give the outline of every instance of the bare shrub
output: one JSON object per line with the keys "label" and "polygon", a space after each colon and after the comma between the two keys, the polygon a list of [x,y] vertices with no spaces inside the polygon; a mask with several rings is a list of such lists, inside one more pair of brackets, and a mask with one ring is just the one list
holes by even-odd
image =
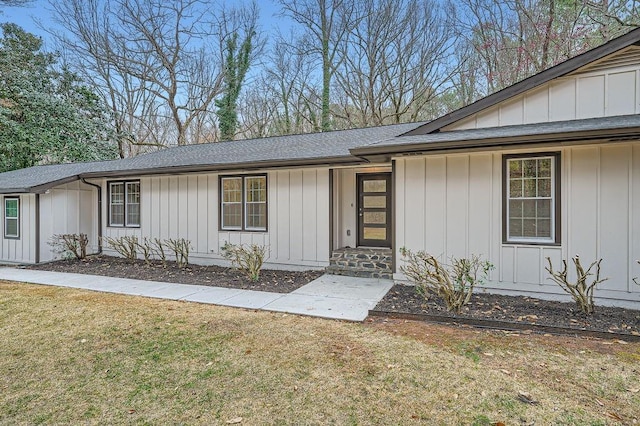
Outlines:
{"label": "bare shrub", "polygon": [[138,238],[135,236],[123,236],[118,238],[110,237],[103,237],[103,241],[112,249],[117,252],[123,257],[129,260],[137,260]]}
{"label": "bare shrub", "polygon": [[88,238],[87,234],[80,233],[82,234],[61,234],[53,235],[48,243],[56,253],[60,254],[65,258],[69,258],[74,257],[79,260],[85,259],[87,255]]}
{"label": "bare shrub", "polygon": [[223,257],[231,261],[233,267],[247,274],[250,280],[255,281],[259,280],[259,275],[262,268],[267,251],[267,247],[265,246],[254,244],[248,245],[236,245],[226,242],[224,246],[221,248]]}
{"label": "bare shrub", "polygon": [[167,266],[167,262],[164,244],[163,243],[159,238],[154,238],[151,242],[151,248],[153,252],[154,255],[161,261],[164,268],[168,267]]}
{"label": "bare shrub", "polygon": [[173,251],[178,267],[183,268],[187,266],[189,262],[189,257],[191,246],[190,241],[183,238],[178,239],[167,239],[160,245],[164,245]]}
{"label": "bare shrub", "polygon": [[469,301],[476,285],[481,285],[486,281],[489,272],[494,266],[488,261],[483,261],[479,255],[472,255],[471,259],[463,258],[450,258],[451,264],[447,265],[440,262],[432,255],[423,251],[414,252],[405,248],[401,248],[400,252],[406,259],[406,265],[399,268],[407,277],[416,284],[416,289],[423,297],[428,298],[432,295],[439,297],[444,301],[449,311],[459,312]]}
{"label": "bare shrub", "polygon": [[[570,282],[568,278],[568,268],[566,260],[562,259],[563,271],[554,271],[552,264],[551,259],[547,256],[548,267],[544,267],[551,276],[550,279],[556,283],[567,293],[571,295],[581,312],[588,314],[592,314],[595,308],[594,299],[594,293],[596,285],[607,280],[609,278],[600,279],[600,266],[602,259],[592,262],[589,267],[585,270],[581,264],[578,254],[572,260],[576,269],[576,282]],[[596,267],[595,276],[591,283],[586,282],[590,276],[595,275],[591,271],[594,266]]]}
{"label": "bare shrub", "polygon": [[144,260],[147,265],[150,265],[152,258],[154,254],[154,248],[152,242],[148,237],[144,237],[141,242],[137,240],[137,247],[143,255]]}

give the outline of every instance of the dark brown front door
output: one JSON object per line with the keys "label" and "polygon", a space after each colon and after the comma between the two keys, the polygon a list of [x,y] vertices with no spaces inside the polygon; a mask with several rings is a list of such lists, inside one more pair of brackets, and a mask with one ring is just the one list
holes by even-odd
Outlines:
{"label": "dark brown front door", "polygon": [[358,174],[357,179],[358,201],[358,246],[385,247],[391,247],[391,223],[392,219],[391,214],[392,209],[391,200],[391,173],[377,173],[375,174]]}

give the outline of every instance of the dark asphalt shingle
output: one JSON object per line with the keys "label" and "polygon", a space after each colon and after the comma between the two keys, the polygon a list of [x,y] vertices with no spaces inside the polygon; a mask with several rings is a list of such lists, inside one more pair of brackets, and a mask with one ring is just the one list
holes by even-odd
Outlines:
{"label": "dark asphalt shingle", "polygon": [[0,193],[27,192],[33,188],[71,180],[80,176],[96,177],[104,173],[112,175],[120,172],[124,175],[128,171],[138,171],[187,167],[202,167],[210,170],[227,165],[238,165],[279,161],[288,161],[302,165],[312,160],[326,158],[328,164],[332,158],[356,158],[351,156],[349,149],[371,143],[381,141],[408,131],[425,123],[408,123],[403,124],[348,130],[285,136],[175,147],[127,159],[99,162],[38,166],[0,174]]}

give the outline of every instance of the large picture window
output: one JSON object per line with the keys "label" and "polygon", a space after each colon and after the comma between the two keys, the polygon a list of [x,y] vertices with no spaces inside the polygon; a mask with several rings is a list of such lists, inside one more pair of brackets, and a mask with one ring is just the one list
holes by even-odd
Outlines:
{"label": "large picture window", "polygon": [[504,163],[504,219],[503,228],[504,242],[554,244],[560,242],[559,215],[560,202],[559,197],[559,153],[546,153],[521,156],[504,156]]}
{"label": "large picture window", "polygon": [[227,230],[267,231],[267,178],[263,175],[248,175],[246,176],[238,176],[220,177],[220,184],[221,200],[220,209],[220,229]]}
{"label": "large picture window", "polygon": [[140,181],[128,181],[126,182],[111,182],[108,184],[109,202],[109,226],[132,227],[140,227]]}
{"label": "large picture window", "polygon": [[19,198],[8,198],[4,198],[4,237],[7,238],[18,239],[20,236],[19,228],[20,215],[19,202]]}

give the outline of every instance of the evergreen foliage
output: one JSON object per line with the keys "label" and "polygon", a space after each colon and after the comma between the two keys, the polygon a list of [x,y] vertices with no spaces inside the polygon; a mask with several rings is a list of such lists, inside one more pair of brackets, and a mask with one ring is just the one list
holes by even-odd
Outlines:
{"label": "evergreen foliage", "polygon": [[252,49],[252,39],[255,34],[249,33],[238,49],[237,43],[238,33],[236,32],[227,40],[226,49],[226,60],[224,72],[224,89],[223,96],[215,102],[219,124],[221,140],[226,141],[234,138],[238,124],[237,103],[243,83],[250,65],[250,57]]}
{"label": "evergreen foliage", "polygon": [[15,24],[5,23],[0,26],[2,33],[0,40],[0,172],[43,164],[98,160],[115,158],[116,152],[109,117],[95,93],[81,83],[78,77],[63,67],[58,67],[58,55],[42,51],[42,39],[25,31]]}

